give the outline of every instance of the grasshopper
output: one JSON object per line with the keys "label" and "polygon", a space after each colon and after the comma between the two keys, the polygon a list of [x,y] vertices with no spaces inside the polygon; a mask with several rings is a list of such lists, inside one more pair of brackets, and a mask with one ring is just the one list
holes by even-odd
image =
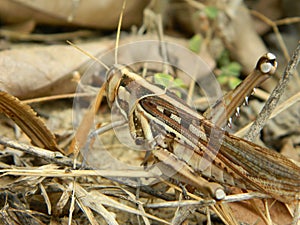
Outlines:
{"label": "grasshopper", "polygon": [[[239,106],[247,99],[253,89],[275,72],[277,66],[276,57],[268,52],[259,59],[253,71],[236,89],[224,96],[225,101],[220,100],[202,115],[183,102],[178,96],[162,87],[154,84],[145,79],[127,67],[116,63],[112,68],[107,71],[105,86],[107,100],[109,105],[116,107],[128,125],[130,134],[136,144],[148,150],[145,157],[145,164],[151,153],[158,162],[159,167],[164,175],[171,177],[176,180],[193,186],[199,189],[205,194],[219,200],[223,199],[226,195],[223,185],[234,186],[244,189],[257,191],[267,194],[280,201],[286,203],[300,199],[300,167],[282,155],[272,150],[258,145],[228,133],[221,127],[225,120],[230,119],[234,113],[238,114],[240,110]],[[122,13],[119,22],[116,48],[118,43]],[[115,53],[117,63],[117,49]]]}
{"label": "grasshopper", "polygon": [[[163,171],[172,171],[176,179],[196,186],[217,199],[223,199],[225,195],[221,184],[259,191],[270,195],[281,202],[289,202],[300,197],[300,168],[290,160],[278,153],[227,133],[222,129],[184,103],[175,95],[149,82],[127,68],[116,65],[107,73],[107,97],[109,105],[116,104],[121,113],[129,124],[130,132],[137,145],[142,145],[150,150],[157,160],[163,162]],[[275,70],[276,62],[273,54],[268,53],[260,58],[253,73],[246,82],[259,74],[265,76]],[[236,102],[244,101],[244,97],[240,92],[241,87],[248,88],[249,84],[244,82],[226,97],[241,95]],[[218,182],[209,184],[203,181],[203,177]],[[230,111],[234,104],[230,103],[226,106]],[[221,103],[217,102],[214,108],[218,108]],[[251,90],[246,88],[245,93]],[[202,168],[203,163],[208,165]],[[131,103],[133,97],[135,103]],[[219,119],[219,123],[223,120]]]}

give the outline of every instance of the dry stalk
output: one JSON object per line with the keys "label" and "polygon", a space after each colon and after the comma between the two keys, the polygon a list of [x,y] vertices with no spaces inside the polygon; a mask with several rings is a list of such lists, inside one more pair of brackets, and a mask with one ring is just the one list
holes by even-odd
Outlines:
{"label": "dry stalk", "polygon": [[[276,107],[270,116],[269,119],[271,119],[278,115],[278,114],[287,109],[293,105],[300,101],[300,92],[298,92],[298,93],[294,95]],[[251,122],[245,126],[239,130],[239,131],[235,133],[235,135],[241,137],[245,135],[250,128],[253,123],[254,122]]]}

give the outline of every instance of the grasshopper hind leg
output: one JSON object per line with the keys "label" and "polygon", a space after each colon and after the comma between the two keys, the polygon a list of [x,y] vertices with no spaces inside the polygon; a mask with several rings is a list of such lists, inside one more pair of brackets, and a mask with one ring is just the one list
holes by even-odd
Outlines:
{"label": "grasshopper hind leg", "polygon": [[166,149],[158,148],[152,152],[155,158],[159,161],[156,165],[161,171],[165,176],[178,181],[192,186],[198,189],[202,193],[206,196],[211,196],[217,200],[221,200],[225,198],[226,194],[223,186],[217,183],[207,181],[201,175],[197,173],[189,166],[167,150]]}

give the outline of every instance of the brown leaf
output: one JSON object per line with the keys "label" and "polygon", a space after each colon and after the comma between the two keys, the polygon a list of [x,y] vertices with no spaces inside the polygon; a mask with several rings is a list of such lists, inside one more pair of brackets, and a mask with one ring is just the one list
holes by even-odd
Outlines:
{"label": "brown leaf", "polygon": [[[3,90],[21,99],[25,99],[58,94],[73,93],[76,89],[77,83],[72,82],[73,75],[73,71],[76,71],[90,59],[86,56],[79,52],[71,46],[67,46],[67,44],[65,45],[30,47],[8,50],[0,52],[0,90]],[[100,53],[108,50],[109,47],[114,45],[114,41],[107,40],[100,42],[95,42],[79,45],[84,49],[88,51],[92,54]]]}
{"label": "brown leaf", "polygon": [[[108,29],[115,29],[117,24],[123,0],[111,1],[100,1],[96,0],[82,1],[62,1],[58,0],[46,1],[16,0],[1,0],[0,16],[1,20],[7,23],[19,23],[31,19],[35,20],[39,24],[44,24],[70,26],[70,25]],[[128,27],[134,24],[141,24],[143,14],[143,10],[149,1],[130,0],[132,1],[127,1],[125,12],[124,21],[122,25],[124,27]]]}
{"label": "brown leaf", "polygon": [[23,103],[15,97],[3,91],[0,91],[0,112],[4,113],[16,123],[31,140],[33,145],[43,148],[55,151],[59,151],[63,152],[57,145],[56,140],[55,142],[55,137],[40,118],[36,116],[36,113],[27,105]]}
{"label": "brown leaf", "polygon": [[[237,220],[241,223],[253,224],[262,225],[266,224],[260,215],[255,211],[253,206],[248,202],[238,202],[234,203],[230,203],[230,206]],[[273,204],[271,200],[267,202],[269,203],[269,209],[271,218],[274,224],[290,224],[292,220],[291,216],[286,208],[282,203],[278,202],[277,202]],[[265,213],[263,205],[261,201],[259,200],[254,200],[257,205],[262,212]]]}

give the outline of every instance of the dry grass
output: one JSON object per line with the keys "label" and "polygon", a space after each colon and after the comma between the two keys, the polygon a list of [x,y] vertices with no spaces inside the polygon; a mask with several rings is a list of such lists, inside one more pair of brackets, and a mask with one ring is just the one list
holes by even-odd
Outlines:
{"label": "dry grass", "polygon": [[[89,136],[96,116],[101,127],[105,127],[109,122],[110,112],[106,104],[101,104],[105,91],[102,86],[95,99],[84,112],[83,120],[75,133],[70,122],[65,121],[72,116],[72,107],[66,98],[72,98],[75,94],[56,95],[37,99],[28,99],[22,103],[18,100],[2,100],[0,109],[14,120],[15,115],[19,118],[16,122],[27,135],[29,139],[20,130],[3,118],[1,125],[3,129],[0,138],[0,224],[8,224],[13,225],[24,224],[141,224],[217,224],[238,225],[242,221],[249,221],[254,224],[285,224],[290,223],[297,224],[300,210],[297,202],[288,205],[276,201],[266,194],[254,192],[248,192],[235,188],[227,188],[228,194],[223,201],[218,201],[205,197],[196,191],[175,181],[163,180],[157,172],[150,169],[146,170],[140,165],[143,161],[144,153],[139,151],[134,151],[118,142],[113,132],[105,129],[100,134]],[[253,10],[252,13],[273,29],[284,56],[290,62],[285,71],[284,75],[291,75],[299,62],[299,46],[290,60],[285,45],[278,28],[282,24],[299,22],[299,18],[292,18],[283,20],[273,21]],[[276,107],[277,103],[270,107],[269,102],[265,106],[268,113],[263,113],[264,121],[258,120],[255,125],[256,133],[250,132],[253,136],[251,140],[260,132],[266,120],[274,117],[298,103],[300,99],[299,91]],[[49,121],[41,121],[23,104],[37,102],[35,107],[46,111],[49,116],[55,118],[52,122],[59,124],[56,128],[58,134],[56,138],[57,142],[53,148],[54,137],[46,125]],[[130,167],[115,166],[113,161],[105,158],[106,154],[110,154]],[[252,122],[235,132],[239,136],[244,136]],[[279,99],[286,87],[280,83],[279,87],[280,93],[275,98]],[[12,104],[17,109],[7,113],[4,108]],[[186,1],[193,7],[205,7],[192,1]],[[76,97],[89,98],[90,94],[76,94]],[[258,91],[259,99],[270,95]],[[206,41],[209,41],[212,30],[207,30]],[[92,155],[88,161],[85,157],[87,153]],[[190,85],[190,91],[195,88],[194,83]],[[191,101],[192,90],[187,98]],[[102,163],[104,167],[94,167]],[[271,101],[275,97],[271,94]],[[300,82],[298,77],[295,82]],[[146,183],[152,185],[140,185]],[[155,180],[155,184],[150,183]],[[34,141],[38,139],[43,141]]]}

